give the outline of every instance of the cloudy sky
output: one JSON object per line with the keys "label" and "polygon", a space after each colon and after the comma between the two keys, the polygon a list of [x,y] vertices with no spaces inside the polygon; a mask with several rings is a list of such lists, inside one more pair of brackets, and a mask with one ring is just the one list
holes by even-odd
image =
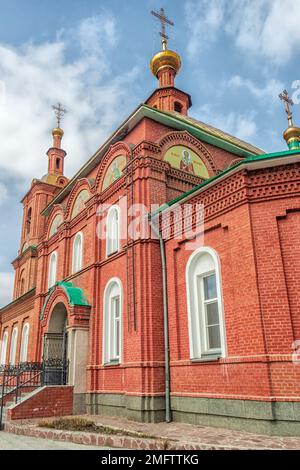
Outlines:
{"label": "cloudy sky", "polygon": [[[46,172],[47,160],[45,153],[51,144],[51,130],[55,123],[51,105],[59,100],[69,109],[63,124],[65,132],[64,147],[68,153],[66,160],[66,175],[71,176],[125,117],[152,92],[157,83],[149,71],[149,58],[159,47],[158,26],[148,11],[163,7],[176,26],[170,34],[169,46],[181,54],[183,66],[176,85],[192,95],[193,103],[190,115],[220,128],[269,151],[279,151],[286,148],[281,136],[287,122],[277,95],[284,87],[291,91],[296,102],[300,101],[300,74],[298,66],[300,57],[300,0],[163,0],[126,0],[9,0],[0,0],[0,202],[0,306],[10,302],[13,274],[10,262],[16,257],[19,244],[22,209],[19,201],[27,190],[33,177],[40,177]],[[300,124],[300,107],[294,106],[295,120]]]}

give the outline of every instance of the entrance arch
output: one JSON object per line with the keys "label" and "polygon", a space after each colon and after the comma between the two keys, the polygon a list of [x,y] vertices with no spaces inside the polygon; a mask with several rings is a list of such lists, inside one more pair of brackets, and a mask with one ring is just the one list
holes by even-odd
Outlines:
{"label": "entrance arch", "polygon": [[68,321],[68,318],[67,309],[64,303],[60,302],[55,305],[55,306],[52,311],[49,322],[48,329],[48,333],[63,333],[66,329]]}
{"label": "entrance arch", "polygon": [[43,334],[43,360],[45,371],[45,383],[49,385],[66,385],[68,382],[69,363],[68,352],[68,333],[67,329],[68,321],[68,315],[66,305],[62,302],[57,302],[55,305],[50,315],[50,317],[47,331]]}
{"label": "entrance arch", "polygon": [[88,339],[90,310],[91,308],[82,289],[73,285],[71,282],[57,282],[50,290],[43,306],[40,317],[43,339],[43,358],[49,357],[49,359],[57,357],[67,360],[69,365],[68,370],[68,375],[66,383],[74,386],[74,412],[78,413],[85,412],[86,384],[86,371],[88,355]]}

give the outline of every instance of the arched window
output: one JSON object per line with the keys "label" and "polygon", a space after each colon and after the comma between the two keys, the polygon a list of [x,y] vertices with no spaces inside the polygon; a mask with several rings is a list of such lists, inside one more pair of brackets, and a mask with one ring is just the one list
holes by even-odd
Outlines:
{"label": "arched window", "polygon": [[118,206],[112,206],[109,210],[107,216],[106,231],[107,229],[106,240],[106,252],[107,256],[108,256],[119,251],[119,229],[120,225],[119,208]]}
{"label": "arched window", "polygon": [[72,271],[72,273],[76,273],[82,269],[83,257],[83,235],[80,231],[79,233],[77,233],[74,239],[73,246]]}
{"label": "arched window", "polygon": [[120,279],[114,278],[110,280],[105,289],[104,295],[103,322],[103,363],[106,364],[118,362],[117,363],[121,362],[122,338],[122,285]]}
{"label": "arched window", "polygon": [[29,324],[27,323],[25,323],[23,327],[22,334],[21,343],[20,358],[20,362],[27,362],[28,345],[29,335]]}
{"label": "arched window", "polygon": [[49,266],[48,286],[48,288],[52,287],[56,282],[57,264],[57,253],[55,252],[53,252],[50,257]]}
{"label": "arched window", "polygon": [[28,234],[30,233],[31,223],[32,214],[32,210],[33,209],[29,208],[27,213],[26,222],[26,233]]}
{"label": "arched window", "polygon": [[25,270],[22,270],[21,275],[20,273],[19,288],[19,296],[22,296],[25,292]]}
{"label": "arched window", "polygon": [[223,310],[221,284],[219,261],[218,256],[215,251],[210,248],[201,248],[193,253],[187,264],[186,271],[187,296],[188,306],[189,337],[190,341],[190,355],[191,359],[196,359],[208,357],[225,355],[225,338],[223,322]]}
{"label": "arched window", "polygon": [[18,332],[18,328],[16,327],[14,327],[12,334],[11,340],[10,351],[10,359],[9,361],[11,365],[15,365],[16,361],[17,346]]}
{"label": "arched window", "polygon": [[182,106],[179,102],[175,102],[174,105],[174,110],[177,112],[181,113],[182,111]]}
{"label": "arched window", "polygon": [[6,363],[7,350],[8,340],[8,333],[6,330],[3,335],[1,347],[0,365],[5,365]]}

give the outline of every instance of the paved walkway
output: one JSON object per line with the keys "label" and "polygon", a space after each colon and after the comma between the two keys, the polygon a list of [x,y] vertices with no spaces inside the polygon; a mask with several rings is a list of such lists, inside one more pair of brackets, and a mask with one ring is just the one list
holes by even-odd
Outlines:
{"label": "paved walkway", "polygon": [[[43,419],[16,421],[7,422],[7,426],[19,435],[0,432],[0,449],[23,449],[23,445],[28,449],[105,449],[113,448],[140,449],[195,449],[200,450],[205,449],[231,449],[256,450],[261,449],[300,450],[300,437],[287,437],[259,435],[247,432],[192,425],[177,422],[167,423],[142,423],[131,421],[121,418],[96,415],[84,415],[80,418],[92,420],[97,424],[124,431],[117,435],[96,434],[84,432],[57,431],[57,430],[37,427]],[[132,433],[130,437],[126,431]],[[47,439],[40,439],[43,435]],[[74,444],[69,443],[72,439]],[[100,446],[95,447],[96,443]]]}
{"label": "paved walkway", "polygon": [[109,449],[96,446],[92,446],[76,444],[67,442],[63,442],[48,440],[32,437],[27,436],[17,435],[1,431],[0,434],[0,451],[3,450],[94,450]]}
{"label": "paved walkway", "polygon": [[167,423],[163,422],[155,424],[151,423],[143,423],[131,421],[121,418],[96,415],[91,416],[85,415],[81,417],[93,420],[96,424],[124,429],[131,431],[135,431],[160,437],[160,439],[171,440],[188,443],[192,445],[198,445],[212,449],[216,447],[224,448],[249,449],[282,449],[300,450],[300,437],[286,437],[261,435],[242,431],[229,430],[227,429],[193,425],[177,422]]}

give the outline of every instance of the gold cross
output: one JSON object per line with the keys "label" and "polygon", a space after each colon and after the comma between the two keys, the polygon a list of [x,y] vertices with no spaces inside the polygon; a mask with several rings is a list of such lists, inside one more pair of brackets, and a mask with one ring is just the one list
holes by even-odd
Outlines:
{"label": "gold cross", "polygon": [[293,126],[292,115],[292,111],[290,106],[293,106],[294,104],[293,100],[289,98],[289,96],[287,90],[283,90],[283,92],[279,94],[279,98],[283,101],[285,105],[285,109],[286,113],[287,113],[289,126],[291,127]]}
{"label": "gold cross", "polygon": [[60,125],[62,118],[67,111],[65,108],[63,108],[61,103],[59,101],[57,105],[53,105],[52,107],[56,116],[57,120],[57,127],[60,128]]}
{"label": "gold cross", "polygon": [[168,37],[166,34],[166,24],[171,25],[169,26],[174,26],[174,23],[166,17],[165,13],[163,8],[161,8],[159,12],[156,12],[152,10],[151,13],[154,16],[161,22],[161,32],[159,33],[162,39],[163,50],[164,49],[165,50],[167,46],[167,41]]}

